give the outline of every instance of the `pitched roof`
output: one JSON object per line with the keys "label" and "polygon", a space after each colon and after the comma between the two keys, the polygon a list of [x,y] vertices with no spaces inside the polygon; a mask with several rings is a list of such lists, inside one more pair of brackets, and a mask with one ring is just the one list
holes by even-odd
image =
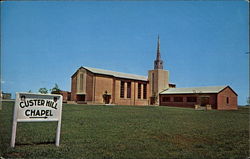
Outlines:
{"label": "pitched roof", "polygon": [[218,93],[227,87],[229,86],[210,86],[208,87],[199,87],[183,88],[170,88],[160,93],[161,94],[186,94],[201,93]]}
{"label": "pitched roof", "polygon": [[81,67],[84,68],[93,73],[98,74],[107,75],[116,77],[121,78],[131,79],[143,81],[147,81],[147,77],[145,76],[143,76],[131,74],[124,73],[111,71],[107,70],[100,69],[88,67],[83,66],[85,67]]}

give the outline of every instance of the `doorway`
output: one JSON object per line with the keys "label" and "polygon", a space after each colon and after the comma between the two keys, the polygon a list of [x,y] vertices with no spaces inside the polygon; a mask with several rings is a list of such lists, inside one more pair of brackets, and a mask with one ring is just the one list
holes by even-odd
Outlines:
{"label": "doorway", "polygon": [[156,103],[156,97],[150,97],[150,105],[155,105]]}
{"label": "doorway", "polygon": [[209,97],[201,97],[201,106],[205,106],[209,104]]}
{"label": "doorway", "polygon": [[83,94],[79,95],[77,95],[77,101],[83,102],[84,100],[85,102],[85,95]]}
{"label": "doorway", "polygon": [[108,94],[107,89],[103,95],[103,100],[105,104],[110,104],[111,94]]}

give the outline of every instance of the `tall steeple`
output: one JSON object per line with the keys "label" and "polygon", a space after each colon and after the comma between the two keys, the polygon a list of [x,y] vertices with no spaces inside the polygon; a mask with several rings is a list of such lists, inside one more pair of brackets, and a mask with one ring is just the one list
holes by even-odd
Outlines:
{"label": "tall steeple", "polygon": [[154,69],[163,69],[163,61],[161,60],[160,51],[160,38],[158,34],[157,50],[157,54],[156,59],[154,62]]}
{"label": "tall steeple", "polygon": [[157,48],[156,59],[154,62],[154,70],[149,70],[148,73],[148,77],[150,89],[150,93],[149,93],[151,97],[150,100],[150,104],[159,104],[159,94],[160,92],[169,88],[169,71],[163,69],[163,61],[161,60],[160,49],[160,38],[158,34]]}

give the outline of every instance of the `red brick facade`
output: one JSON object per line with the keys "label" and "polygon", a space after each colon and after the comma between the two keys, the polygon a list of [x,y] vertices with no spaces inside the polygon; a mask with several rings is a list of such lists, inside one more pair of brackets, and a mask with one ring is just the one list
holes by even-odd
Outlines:
{"label": "red brick facade", "polygon": [[[96,104],[105,104],[128,105],[151,105],[152,95],[150,85],[150,80],[145,79],[141,80],[117,77],[107,74],[102,74],[94,73],[82,67],[72,76],[71,91],[71,100],[77,103]],[[208,87],[199,93],[191,91],[185,93],[176,91],[178,92],[169,93],[170,90],[177,89],[181,90],[186,88],[173,88],[165,89],[166,93],[161,93],[158,97],[159,105],[166,106],[184,107],[189,108],[193,108],[197,105],[205,106],[207,105],[211,105],[212,109],[225,110],[235,110],[238,108],[237,103],[237,94],[228,86],[221,86],[215,91],[207,91],[206,89],[212,88],[215,89],[216,87]],[[67,101],[66,96],[69,98],[66,94],[62,94]]]}
{"label": "red brick facade", "polygon": [[223,91],[219,92],[217,96],[217,104],[218,102],[217,109],[220,110],[234,110],[238,109],[237,100],[237,95],[230,87],[226,87]]}
{"label": "red brick facade", "polygon": [[72,101],[76,101],[77,100],[76,97],[76,83],[77,79],[76,76],[72,76],[71,81],[71,99]]}
{"label": "red brick facade", "polygon": [[[78,71],[71,77],[72,79],[71,92],[71,97],[72,101],[74,101],[78,103],[95,104],[102,104],[109,103],[107,104],[128,105],[149,105],[149,82],[147,81],[143,81],[130,79],[113,77],[108,75],[98,74],[93,73],[87,70],[83,73],[86,75],[86,84],[83,85],[83,87],[86,87],[86,92],[82,93],[79,93],[77,89],[78,89],[77,83],[79,71]],[[121,97],[121,82],[124,82],[124,89],[123,91],[124,97]],[[140,91],[141,97],[138,97],[138,84],[142,85]],[[109,97],[109,102],[105,101],[104,96],[106,92]],[[128,95],[128,90],[128,85],[130,85],[130,95]],[[79,100],[78,96],[84,96],[84,99]],[[142,94],[145,92],[146,90],[146,94]],[[146,95],[146,97],[143,96]]]}
{"label": "red brick facade", "polygon": [[63,96],[63,102],[66,103],[66,102],[71,100],[71,92],[65,91],[60,91],[62,90],[58,91],[50,92],[53,94],[59,94]]}
{"label": "red brick facade", "polygon": [[[204,106],[207,104],[211,105],[212,107],[212,109],[225,110],[234,110],[238,109],[237,104],[237,95],[229,86],[217,93],[210,93],[198,94],[200,95],[189,93],[191,94],[160,94],[159,99],[160,97],[160,105],[165,106],[185,107],[188,108],[194,108],[196,104],[198,104]],[[174,97],[178,97],[182,98],[182,101],[175,101],[173,100],[178,99]],[[197,100],[193,101],[188,101],[188,97],[189,99],[191,97],[192,97]]]}

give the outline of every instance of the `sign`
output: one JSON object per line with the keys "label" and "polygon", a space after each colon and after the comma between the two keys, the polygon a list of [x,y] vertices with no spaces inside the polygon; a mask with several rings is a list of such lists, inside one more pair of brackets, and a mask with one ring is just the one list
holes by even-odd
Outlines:
{"label": "sign", "polygon": [[60,134],[61,125],[62,103],[62,96],[60,95],[51,95],[44,94],[22,93],[16,93],[16,97],[14,109],[13,120],[12,130],[11,147],[15,146],[16,129],[18,121],[19,122],[39,122],[56,121],[58,122],[56,136],[56,146],[59,146]]}

